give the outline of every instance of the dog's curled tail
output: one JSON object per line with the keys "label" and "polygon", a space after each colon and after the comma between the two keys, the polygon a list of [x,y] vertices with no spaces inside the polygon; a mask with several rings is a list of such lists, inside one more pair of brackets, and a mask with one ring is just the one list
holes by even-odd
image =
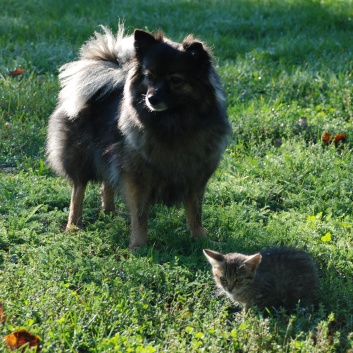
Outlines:
{"label": "dog's curled tail", "polygon": [[113,90],[124,85],[128,69],[128,65],[135,54],[132,36],[124,36],[124,29],[123,25],[119,25],[119,29],[116,36],[107,28],[102,25],[103,33],[95,32],[93,37],[87,41],[85,45],[81,48],[79,60],[63,65],[60,69],[59,79],[61,86],[61,90],[59,94],[59,101],[62,108],[70,119],[75,119],[81,110],[90,99],[99,92],[98,100]]}

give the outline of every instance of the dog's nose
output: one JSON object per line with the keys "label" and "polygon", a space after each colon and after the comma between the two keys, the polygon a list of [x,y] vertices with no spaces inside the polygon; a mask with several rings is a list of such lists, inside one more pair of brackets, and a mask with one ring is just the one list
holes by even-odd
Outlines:
{"label": "dog's nose", "polygon": [[152,106],[156,106],[161,103],[161,100],[159,94],[154,92],[155,93],[151,93],[147,95],[147,98],[149,102]]}
{"label": "dog's nose", "polygon": [[154,90],[147,93],[145,98],[146,106],[147,106],[149,110],[154,111],[158,111],[158,112],[166,110],[168,107],[163,98],[163,94],[158,89],[154,89]]}

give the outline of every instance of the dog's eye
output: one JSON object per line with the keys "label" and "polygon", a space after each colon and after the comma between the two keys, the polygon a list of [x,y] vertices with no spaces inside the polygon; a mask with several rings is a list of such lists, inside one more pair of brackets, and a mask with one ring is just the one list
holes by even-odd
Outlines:
{"label": "dog's eye", "polygon": [[175,87],[177,87],[181,85],[184,81],[181,77],[177,76],[171,76],[169,80],[170,84],[174,86]]}
{"label": "dog's eye", "polygon": [[155,75],[153,73],[149,72],[145,72],[145,75],[144,73],[146,80],[151,81],[153,81],[155,79]]}

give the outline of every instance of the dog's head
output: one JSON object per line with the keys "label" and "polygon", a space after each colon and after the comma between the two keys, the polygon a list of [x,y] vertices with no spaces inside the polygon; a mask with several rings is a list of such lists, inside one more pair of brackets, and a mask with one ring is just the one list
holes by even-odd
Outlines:
{"label": "dog's head", "polygon": [[159,32],[154,35],[141,30],[135,30],[134,35],[134,43],[137,59],[142,77],[142,84],[144,87],[145,101],[145,105],[151,112],[161,112],[201,103],[205,92],[210,85],[209,80],[209,68],[211,64],[211,56],[208,50],[202,42],[193,38],[191,35],[185,38],[182,43],[175,43],[163,37],[163,33]]}

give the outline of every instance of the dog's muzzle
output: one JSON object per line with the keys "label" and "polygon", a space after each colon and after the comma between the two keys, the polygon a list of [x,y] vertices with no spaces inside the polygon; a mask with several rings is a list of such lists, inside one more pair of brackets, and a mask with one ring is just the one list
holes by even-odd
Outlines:
{"label": "dog's muzzle", "polygon": [[152,111],[156,111],[158,112],[167,110],[168,107],[167,106],[161,99],[160,95],[157,90],[152,93],[148,93],[146,96],[145,101],[148,108]]}

